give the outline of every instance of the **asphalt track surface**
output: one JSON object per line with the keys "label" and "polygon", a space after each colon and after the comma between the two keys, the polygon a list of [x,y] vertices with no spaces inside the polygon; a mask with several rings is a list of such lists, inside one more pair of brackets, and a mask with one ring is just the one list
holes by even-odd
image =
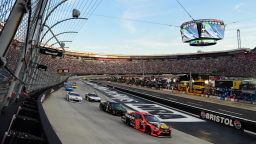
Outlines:
{"label": "asphalt track surface", "polygon": [[[50,122],[63,144],[168,144],[172,143],[177,144],[210,144],[206,141],[174,129],[173,132],[172,138],[159,138],[150,136],[145,134],[125,125],[121,121],[120,117],[114,116],[110,114],[103,112],[99,110],[99,103],[93,103],[85,101],[81,103],[75,103],[69,102],[65,100],[65,94],[66,94],[63,87],[57,91],[51,94],[46,100],[43,104],[46,113]],[[78,80],[78,87],[79,87],[76,91],[82,95],[89,92],[93,92],[96,90]],[[97,93],[105,100],[109,99],[108,96],[101,93]]]}
{"label": "asphalt track surface", "polygon": [[[238,144],[255,144],[256,142],[256,137],[255,135],[236,130],[236,129],[220,125],[216,123],[208,121],[203,121],[205,122],[172,122],[171,125],[176,129],[183,132],[205,140],[213,143]],[[152,103],[152,102],[145,99],[143,99],[135,95],[128,94],[120,91],[118,91],[118,93],[127,95],[128,96],[140,102],[141,103]],[[111,90],[115,91],[117,90],[113,89]],[[152,92],[151,95],[153,95]]]}
{"label": "asphalt track surface", "polygon": [[[189,105],[196,107],[198,107],[210,110],[228,115],[232,115],[233,116],[250,120],[255,121],[256,121],[256,112],[251,110],[242,109],[228,106],[217,104],[195,100],[181,97],[174,96],[170,94],[164,94],[150,91],[138,89],[136,88],[132,88],[133,91],[139,92],[143,94],[143,93],[159,97],[171,100]],[[131,88],[126,86],[122,86],[118,85],[119,87],[127,89],[131,89]]]}

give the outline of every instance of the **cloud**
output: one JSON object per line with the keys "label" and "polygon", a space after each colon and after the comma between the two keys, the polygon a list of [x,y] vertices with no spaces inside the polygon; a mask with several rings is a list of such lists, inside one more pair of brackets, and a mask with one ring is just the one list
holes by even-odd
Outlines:
{"label": "cloud", "polygon": [[243,3],[238,3],[240,4],[236,4],[234,7],[234,10],[239,11],[240,11],[241,7],[245,4]]}
{"label": "cloud", "polygon": [[[136,28],[133,22],[129,21],[121,21],[121,25],[128,30],[128,32],[132,34],[136,32],[137,29]],[[131,15],[134,15],[128,11],[127,11],[123,13],[122,18],[123,19],[130,19],[136,17]]]}
{"label": "cloud", "polygon": [[243,14],[249,15],[253,15],[255,14],[249,11],[245,10],[247,8],[243,8],[247,5],[243,3],[239,3],[237,4],[232,8],[237,12]]}
{"label": "cloud", "polygon": [[155,6],[156,1],[154,0],[117,0],[121,6],[125,7],[125,10],[122,12],[121,19],[123,19],[121,22],[121,26],[127,30],[130,34],[133,34],[137,32],[138,27],[138,23],[134,21],[139,20],[145,20],[145,21],[149,18],[156,17],[163,14],[166,14],[166,10],[165,12],[163,11],[160,12],[152,11]]}

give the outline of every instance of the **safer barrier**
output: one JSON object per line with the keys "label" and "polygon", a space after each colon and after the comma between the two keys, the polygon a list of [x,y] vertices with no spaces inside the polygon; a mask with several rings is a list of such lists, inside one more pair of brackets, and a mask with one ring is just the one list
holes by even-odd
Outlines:
{"label": "safer barrier", "polygon": [[16,113],[17,114],[14,114],[9,126],[8,130],[6,131],[2,141],[1,144],[36,144],[62,144],[52,127],[45,113],[43,108],[42,103],[46,96],[47,96],[54,91],[58,89],[63,85],[59,84],[54,86],[38,90],[31,93],[29,97],[23,100]]}
{"label": "safer barrier", "polygon": [[[175,101],[163,98],[156,96],[138,92],[131,89],[127,87],[126,88],[115,85],[112,85],[108,83],[107,82],[106,86],[112,88],[131,94],[153,101],[184,111],[197,116],[203,119],[217,123],[223,125],[234,128],[238,130],[245,130],[250,131],[256,133],[256,122],[251,120],[241,118],[230,115],[225,114],[202,108],[194,106],[189,105]],[[101,84],[100,82],[96,82],[96,83]]]}

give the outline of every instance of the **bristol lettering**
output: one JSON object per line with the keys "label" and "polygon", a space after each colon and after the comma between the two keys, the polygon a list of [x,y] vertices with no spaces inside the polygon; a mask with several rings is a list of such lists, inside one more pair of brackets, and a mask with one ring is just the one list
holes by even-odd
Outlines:
{"label": "bristol lettering", "polygon": [[232,121],[234,120],[226,117],[225,117],[213,114],[203,111],[201,113],[201,117],[204,119],[206,119],[219,123],[232,127],[236,127],[234,128],[239,129],[241,128],[241,124],[239,120]]}

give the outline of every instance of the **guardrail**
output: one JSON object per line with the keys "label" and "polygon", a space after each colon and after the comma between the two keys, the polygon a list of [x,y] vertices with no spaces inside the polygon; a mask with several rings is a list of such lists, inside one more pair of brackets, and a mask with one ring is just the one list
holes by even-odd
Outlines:
{"label": "guardrail", "polygon": [[30,97],[24,99],[18,109],[16,113],[17,114],[14,114],[9,126],[8,130],[6,131],[2,141],[1,144],[19,144],[23,143],[40,144],[62,144],[52,127],[45,113],[43,108],[42,103],[47,96],[62,86],[62,83],[57,85],[38,90],[30,94]]}
{"label": "guardrail", "polygon": [[[202,119],[217,123],[223,125],[234,128],[235,129],[244,131],[244,130],[256,133],[256,122],[254,121],[226,114],[198,107],[186,104],[172,100],[163,98],[156,96],[138,92],[131,89],[127,87],[126,88],[115,85],[112,85],[108,83],[104,83],[105,86],[124,92],[134,95],[153,101],[172,107],[189,113],[193,115],[195,115],[201,118]],[[93,81],[98,84],[102,84],[103,83]]]}

